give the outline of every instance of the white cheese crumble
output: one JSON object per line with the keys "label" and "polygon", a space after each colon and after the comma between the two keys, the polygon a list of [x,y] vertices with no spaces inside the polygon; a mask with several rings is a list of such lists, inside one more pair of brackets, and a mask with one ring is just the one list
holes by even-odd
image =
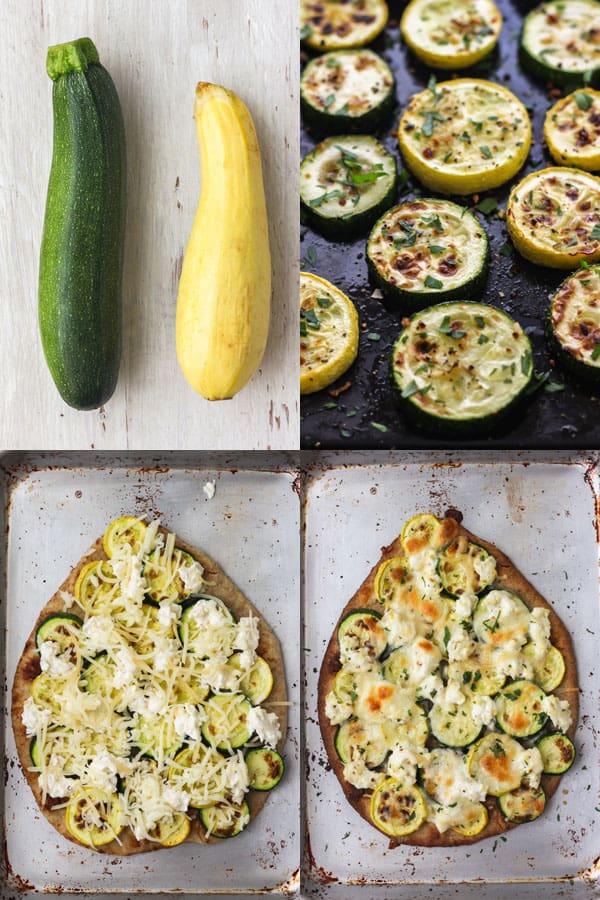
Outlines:
{"label": "white cheese crumble", "polygon": [[560,699],[554,695],[546,695],[542,702],[542,709],[549,717],[557,728],[562,732],[566,732],[572,723],[572,716],[569,701]]}
{"label": "white cheese crumble", "polygon": [[117,762],[113,755],[103,748],[95,755],[89,763],[84,777],[84,781],[91,786],[96,788],[109,794],[115,793],[117,788],[117,777],[118,771]]}
{"label": "white cheese crumble", "polygon": [[551,628],[549,611],[541,607],[536,607],[530,612],[529,634],[532,648],[532,652],[535,659],[541,659],[548,651],[550,644],[549,640]]}
{"label": "white cheese crumble", "polygon": [[494,722],[496,714],[496,707],[494,701],[490,696],[473,696],[471,703],[471,716],[474,722],[486,726],[492,726]]}
{"label": "white cheese crumble", "polygon": [[541,754],[536,746],[531,748],[524,748],[519,758],[519,762],[523,770],[524,778],[532,789],[537,789],[539,786],[543,769],[543,762]]}
{"label": "white cheese crumble", "polygon": [[497,573],[497,566],[495,558],[490,555],[488,555],[482,558],[476,557],[473,562],[473,566],[474,570],[483,582],[490,584],[494,581]]}
{"label": "white cheese crumble", "polygon": [[130,683],[134,680],[137,670],[137,664],[133,651],[127,646],[123,645],[114,652],[113,657],[115,664],[115,669],[113,677],[113,686],[118,689]]}
{"label": "white cheese crumble", "polygon": [[234,649],[246,652],[256,651],[260,639],[258,618],[251,615],[249,616],[240,618],[237,625],[237,631],[233,645]]}
{"label": "white cheese crumble", "polygon": [[398,742],[394,746],[391,753],[388,758],[386,766],[388,775],[409,786],[416,784],[417,768],[421,761],[421,753],[419,749],[414,747],[407,743],[402,743]]}
{"label": "white cheese crumble", "polygon": [[61,649],[58,643],[51,641],[45,641],[41,644],[40,651],[40,665],[43,672],[47,672],[51,677],[62,678],[66,677],[75,670],[75,665],[61,653]]}
{"label": "white cheese crumble", "polygon": [[351,699],[339,699],[333,690],[327,694],[325,701],[325,712],[332,725],[336,725],[340,724],[352,716],[353,706]]}
{"label": "white cheese crumble", "polygon": [[387,606],[381,620],[381,624],[386,633],[388,643],[392,648],[404,646],[414,640],[418,633],[417,626],[417,621],[415,617],[407,615],[405,611],[395,609],[393,606]]}
{"label": "white cheese crumble", "polygon": [[216,482],[214,479],[208,481],[204,483],[203,487],[203,491],[207,499],[210,500],[215,496],[216,490]]}
{"label": "white cheese crumble", "polygon": [[196,741],[201,739],[201,725],[206,719],[206,714],[190,704],[184,704],[176,710],[174,721],[174,730],[181,739],[189,738]]}
{"label": "white cheese crumble", "polygon": [[355,759],[344,765],[343,771],[344,779],[357,788],[363,790],[376,788],[386,777],[385,773],[368,769],[361,758]]}
{"label": "white cheese crumble", "polygon": [[472,612],[478,601],[477,595],[465,591],[456,598],[454,612],[457,619],[461,621],[468,620],[471,618]]}
{"label": "white cheese crumble", "polygon": [[165,629],[170,628],[171,625],[177,623],[181,617],[182,609],[181,604],[176,602],[170,602],[163,600],[160,605],[157,615],[157,620],[160,626]]}
{"label": "white cheese crumble", "polygon": [[178,568],[178,574],[182,581],[186,592],[191,594],[196,593],[201,590],[204,582],[203,576],[204,570],[203,566],[195,560],[191,563],[183,564]]}
{"label": "white cheese crumble", "polygon": [[278,716],[274,713],[270,713],[259,707],[252,707],[248,715],[247,720],[248,728],[258,736],[259,740],[268,746],[275,748],[281,737],[281,731]]}
{"label": "white cheese crumble", "polygon": [[460,661],[465,660],[476,650],[476,645],[465,628],[461,624],[453,630],[447,645],[447,652],[449,661]]}
{"label": "white cheese crumble", "polygon": [[75,787],[75,781],[64,776],[64,770],[66,759],[56,754],[52,754],[50,758],[48,766],[44,768],[38,778],[38,781],[41,789],[44,793],[52,798],[61,798],[70,796]]}
{"label": "white cheese crumble", "polygon": [[224,774],[229,793],[234,803],[241,803],[245,794],[249,788],[249,775],[246,763],[242,754],[239,750],[235,755],[229,758],[227,762]]}
{"label": "white cheese crumble", "polygon": [[39,708],[31,696],[25,701],[21,718],[26,730],[28,737],[34,734],[49,721],[51,714],[51,710],[47,709]]}

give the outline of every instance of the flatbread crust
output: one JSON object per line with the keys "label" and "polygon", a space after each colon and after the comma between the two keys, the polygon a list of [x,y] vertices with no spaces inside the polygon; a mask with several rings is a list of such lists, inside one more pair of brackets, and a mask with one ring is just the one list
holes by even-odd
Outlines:
{"label": "flatbread crust", "polygon": [[[47,797],[47,805],[42,805],[42,792],[39,786],[37,773],[29,771],[32,764],[29,749],[31,740],[22,722],[23,707],[29,695],[32,682],[41,672],[39,656],[35,643],[36,630],[43,620],[51,614],[73,611],[80,614],[80,608],[74,605],[66,610],[62,592],[74,593],[74,587],[81,569],[91,561],[107,559],[102,538],[98,538],[41,611],[27,641],[16,670],[12,694],[12,722],[18,755],[23,771],[40,809],[46,818],[60,834],[80,847],[86,846],[72,838],[66,827],[64,810],[53,810],[48,806],[61,801]],[[274,705],[286,702],[287,697],[283,659],[280,645],[272,630],[253,605],[227,576],[219,565],[202,551],[178,539],[175,546],[188,553],[204,567],[204,578],[213,594],[221,599],[237,619],[251,614],[259,619],[260,642],[256,652],[267,661],[273,673],[273,688],[265,704],[275,704],[268,710],[277,713],[281,730],[281,738],[276,748],[281,752],[285,741],[287,726],[287,705]],[[137,841],[130,828],[126,828],[119,834],[119,839],[95,848],[95,852],[118,856],[126,856],[154,850],[167,849],[158,843],[146,840]],[[268,792],[250,791],[245,798],[250,810],[250,825],[267,800]],[[197,818],[191,820],[191,832],[186,840],[195,843],[219,843],[219,838],[207,837]],[[161,528],[164,535],[169,532]]]}
{"label": "flatbread crust", "polygon": [[[340,667],[337,633],[340,622],[354,609],[372,609],[380,613],[382,608],[374,596],[374,580],[381,563],[389,559],[406,555],[399,537],[382,550],[382,555],[365,580],[343,610],[337,622],[323,659],[318,684],[318,711],[321,733],[330,763],[350,804],[374,828],[370,814],[371,790],[358,790],[343,778],[343,765],[336,752],[334,742],[337,726],[332,726],[325,712],[325,698],[332,689],[335,676]],[[456,535],[463,535],[489,552],[497,560],[497,577],[492,587],[514,590],[529,608],[542,607],[549,610],[551,626],[550,640],[563,654],[566,669],[563,681],[553,694],[569,701],[572,715],[572,724],[567,733],[572,740],[578,720],[578,683],[575,657],[570,636],[564,624],[548,602],[516,568],[510,559],[493,544],[474,535],[456,522]],[[403,844],[427,847],[448,847],[475,843],[482,839],[496,836],[519,826],[505,820],[497,806],[496,799],[488,796],[485,802],[490,817],[486,828],[474,836],[468,837],[450,829],[441,834],[433,823],[427,822],[414,832],[403,837],[389,839],[390,849]],[[561,776],[543,775],[540,781],[548,800],[556,792]]]}

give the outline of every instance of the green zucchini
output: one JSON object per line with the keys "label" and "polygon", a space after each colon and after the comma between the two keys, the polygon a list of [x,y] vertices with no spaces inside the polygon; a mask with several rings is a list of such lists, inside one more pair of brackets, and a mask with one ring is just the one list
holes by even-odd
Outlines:
{"label": "green zucchini", "polygon": [[418,309],[433,302],[477,296],[486,281],[489,250],[486,232],[474,215],[466,209],[447,200],[418,198],[401,204],[385,212],[372,229],[367,246],[367,262],[371,280],[387,297],[404,303],[412,309]]}
{"label": "green zucchini", "polygon": [[38,650],[44,642],[51,641],[58,645],[62,654],[68,649],[72,650],[78,646],[83,621],[79,616],[69,613],[60,613],[47,616],[36,629],[35,640]]}
{"label": "green zucchini", "polygon": [[40,745],[38,738],[35,735],[30,742],[29,751],[31,760],[34,766],[41,769],[43,763]]}
{"label": "green zucchini", "polygon": [[535,77],[542,81],[572,88],[589,83],[596,84],[600,76],[600,48],[597,37],[600,26],[600,4],[594,0],[553,0],[537,7],[526,16],[521,34],[520,55],[523,66]]}
{"label": "green zucchini", "polygon": [[587,269],[580,269],[565,279],[551,298],[547,323],[547,336],[551,349],[566,371],[584,383],[596,388],[600,388],[600,308],[598,304],[598,298],[600,294],[600,266],[594,266]]}
{"label": "green zucchini", "polygon": [[429,721],[432,735],[441,743],[447,747],[458,748],[465,747],[477,740],[482,731],[482,724],[474,719],[472,712],[472,700],[467,697],[463,703],[459,705],[446,707],[434,703],[429,713]]}
{"label": "green zucchini", "polygon": [[526,738],[538,733],[545,724],[547,716],[543,709],[543,702],[546,696],[544,691],[532,682],[521,679],[506,685],[496,698],[496,720],[498,725],[505,733],[518,738]]}
{"label": "green zucchini", "polygon": [[88,37],[50,48],[47,57],[47,71],[53,82],[54,138],[40,258],[39,287],[39,324],[43,349],[50,373],[64,401],[75,409],[86,410],[98,408],[112,396],[117,382],[121,351],[121,287],[125,215],[126,166],[124,126],[117,92],[109,74],[100,63],[96,48]]}
{"label": "green zucchini", "polygon": [[379,216],[392,204],[396,194],[397,182],[397,164],[393,155],[373,137],[365,135],[331,137],[322,142],[302,160],[300,171],[300,184],[301,206],[305,220],[324,235],[337,240],[347,240],[368,229]]}
{"label": "green zucchini", "polygon": [[382,726],[377,723],[370,723],[355,719],[351,719],[338,726],[334,742],[336,751],[341,761],[345,764],[350,762],[358,756],[362,759],[367,767],[373,768],[382,764],[388,754],[389,750]]}
{"label": "green zucchini", "polygon": [[573,763],[575,758],[575,749],[572,741],[564,734],[558,732],[543,736],[536,745],[542,757],[543,767],[543,773],[548,774],[559,775],[567,771]]}
{"label": "green zucchini", "polygon": [[253,790],[268,791],[275,787],[280,781],[284,772],[284,765],[281,755],[275,750],[268,747],[260,747],[249,750],[245,756],[249,779],[249,788]]}
{"label": "green zucchini", "polygon": [[560,650],[555,645],[550,645],[545,655],[539,660],[535,654],[535,647],[532,643],[528,643],[523,647],[522,652],[523,656],[532,664],[534,682],[547,693],[550,693],[558,687],[564,678],[566,668],[564,658]]}
{"label": "green zucchini", "polygon": [[198,815],[203,826],[212,836],[224,839],[236,836],[245,828],[251,816],[248,805],[245,801],[240,804],[218,804],[200,809]]}
{"label": "green zucchini", "polygon": [[437,568],[444,590],[452,596],[456,597],[466,592],[478,594],[490,587],[496,577],[496,566],[494,558],[483,548],[462,538],[454,541],[440,554],[438,561]]}
{"label": "green zucchini", "polygon": [[367,648],[369,656],[375,659],[381,657],[385,650],[387,643],[387,636],[380,622],[381,615],[371,610],[354,610],[343,619],[338,628],[338,639],[341,651],[348,655],[363,648]]}
{"label": "green zucchini", "polygon": [[513,791],[505,793],[497,798],[497,804],[504,817],[511,822],[520,824],[534,820],[544,812],[546,798],[544,790],[540,787],[535,789],[528,787],[521,787]]}
{"label": "green zucchini", "polygon": [[471,435],[489,433],[506,420],[525,394],[533,375],[533,359],[530,342],[520,326],[501,310],[476,302],[451,302],[434,306],[413,315],[395,343],[391,357],[392,377],[397,399],[403,414],[418,427],[431,432]]}
{"label": "green zucchini", "polygon": [[367,49],[331,52],[311,60],[303,70],[300,87],[301,107],[305,123],[324,133],[370,132],[377,129],[390,113],[394,105],[394,77],[388,64],[377,54]]}
{"label": "green zucchini", "polygon": [[520,644],[524,643],[529,628],[530,618],[530,613],[528,608],[518,595],[512,591],[496,589],[491,591],[479,600],[473,614],[473,629],[479,641],[485,644],[497,647],[501,647],[510,641],[516,641]]}
{"label": "green zucchini", "polygon": [[213,695],[204,705],[204,711],[208,717],[201,727],[202,735],[206,743],[220,750],[227,751],[241,747],[251,738],[252,732],[247,723],[251,708],[251,704],[242,693],[229,694],[229,693]]}

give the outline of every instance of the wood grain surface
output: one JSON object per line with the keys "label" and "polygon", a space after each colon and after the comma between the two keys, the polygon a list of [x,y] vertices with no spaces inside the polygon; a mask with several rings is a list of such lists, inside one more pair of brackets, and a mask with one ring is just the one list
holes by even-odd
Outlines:
{"label": "wood grain surface", "polygon": [[[0,446],[4,449],[291,449],[299,446],[297,312],[299,223],[297,205],[297,175],[299,159],[297,5],[287,0],[64,0],[4,0],[0,5],[0,56],[4,65],[0,91],[3,112],[0,142],[0,284],[2,307],[0,323]],[[44,69],[47,46],[83,36],[91,36],[116,84],[123,108],[128,146],[128,195],[124,282],[124,344],[119,382],[113,398],[100,411],[78,412],[62,403],[46,367],[36,326],[38,261],[52,145],[51,83]],[[175,357],[175,310],[179,273],[198,198],[200,179],[193,113],[195,84],[198,80],[215,81],[236,91],[252,111],[262,149],[273,265],[273,300],[269,342],[261,367],[243,391],[232,400],[210,404],[192,391],[180,371]]]}

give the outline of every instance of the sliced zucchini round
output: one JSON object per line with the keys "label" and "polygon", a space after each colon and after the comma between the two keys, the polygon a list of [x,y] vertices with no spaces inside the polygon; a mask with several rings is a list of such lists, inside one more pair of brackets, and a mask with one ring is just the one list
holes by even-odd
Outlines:
{"label": "sliced zucchini round", "polygon": [[492,796],[498,796],[517,789],[521,783],[523,775],[521,759],[522,749],[517,740],[506,734],[491,732],[482,737],[470,750],[467,757],[467,766],[471,775],[482,784],[488,794]]}
{"label": "sliced zucchini round", "polygon": [[39,740],[35,735],[30,742],[29,751],[31,760],[33,764],[36,768],[41,768],[43,764],[43,760]]}
{"label": "sliced zucchini round", "polygon": [[407,701],[403,709],[395,719],[389,719],[383,722],[383,728],[389,749],[393,749],[396,743],[408,741],[415,746],[425,746],[430,734],[428,715],[424,708],[417,702]]}
{"label": "sliced zucchini round", "polygon": [[401,31],[404,41],[421,61],[432,68],[456,70],[469,67],[479,62],[493,50],[499,38],[502,26],[502,15],[492,0],[464,0],[458,4],[455,0],[412,0],[405,9],[401,19]]}
{"label": "sliced zucchini round", "polygon": [[345,764],[350,762],[359,755],[367,767],[374,768],[382,764],[388,754],[389,750],[383,728],[380,724],[376,723],[365,722],[358,719],[352,719],[338,726],[335,737],[335,749],[341,761]]}
{"label": "sliced zucchini round", "polygon": [[[224,603],[218,599],[207,595],[191,598],[184,603],[178,627],[178,633],[181,643],[191,652],[203,658],[217,652],[227,653],[232,643],[232,635],[235,625],[234,617]],[[215,618],[219,617],[219,624],[211,624],[211,628],[206,628],[204,623],[196,618],[196,610],[199,604],[211,604],[214,608]]]}
{"label": "sliced zucchini round", "polygon": [[239,693],[214,695],[203,705],[207,718],[201,727],[203,737],[207,743],[219,750],[237,749],[247,743],[253,734],[247,723],[251,705],[243,693]]}
{"label": "sliced zucchini round", "polygon": [[49,641],[57,644],[61,654],[69,653],[69,655],[76,656],[79,644],[83,622],[79,616],[69,613],[58,613],[47,616],[36,629],[35,640],[38,650],[44,642]]}
{"label": "sliced zucchini round", "polygon": [[396,837],[409,834],[417,830],[425,821],[427,817],[427,809],[424,797],[420,789],[416,785],[411,786],[402,783],[393,778],[388,778],[379,785],[372,795],[370,813],[373,824],[380,830],[389,836]]}
{"label": "sliced zucchini round", "polygon": [[88,693],[93,693],[107,699],[110,698],[116,703],[118,703],[118,698],[122,691],[113,687],[113,682],[115,671],[115,665],[108,657],[107,652],[102,652],[92,660],[83,670],[81,674],[81,685],[84,691]]}
{"label": "sliced zucchini round", "polygon": [[355,673],[343,667],[336,673],[334,679],[333,690],[336,696],[340,700],[351,700],[356,693],[357,685],[357,677]]}
{"label": "sliced zucchini round", "polygon": [[[273,676],[271,668],[267,662],[263,657],[257,656],[253,665],[249,671],[240,681],[240,688],[252,705],[257,706],[267,699],[270,694],[273,687]],[[229,661],[234,667],[237,667],[238,654],[234,654]]]}
{"label": "sliced zucchini round", "polygon": [[147,558],[143,568],[143,574],[147,584],[146,594],[152,601],[170,601],[174,602],[183,599],[191,594],[191,590],[186,590],[183,580],[177,570],[182,566],[186,568],[194,563],[193,557],[188,553],[177,548],[173,552],[172,557],[167,557],[166,552],[155,549]]}
{"label": "sliced zucchini round", "polygon": [[519,253],[533,263],[559,269],[574,269],[583,261],[590,263],[600,262],[600,179],[586,172],[566,167],[550,167],[528,175],[512,189],[507,206],[507,223],[509,235]]}
{"label": "sliced zucchini round", "polygon": [[478,594],[490,587],[496,577],[496,560],[486,550],[478,545],[463,538],[459,538],[451,543],[440,555],[438,565],[438,570],[444,589],[452,596],[456,597],[465,593]]}
{"label": "sliced zucchini round", "polygon": [[459,748],[468,746],[478,739],[482,730],[482,724],[474,719],[472,713],[472,701],[468,696],[463,703],[459,705],[446,707],[434,703],[429,713],[429,720],[432,734],[439,742],[448,747]]}
{"label": "sliced zucchini round", "polygon": [[303,70],[300,86],[301,109],[306,123],[323,133],[350,133],[356,131],[366,133],[377,129],[390,114],[395,102],[394,77],[389,66],[379,55],[368,49],[329,52],[310,61]]}
{"label": "sliced zucchini round", "polygon": [[479,644],[477,651],[474,655],[465,660],[455,661],[450,662],[448,668],[448,678],[461,683],[463,692],[467,694],[471,692],[476,695],[483,696],[495,696],[503,686],[507,677],[497,668],[494,648],[484,644]]}
{"label": "sliced zucchini round", "polygon": [[544,691],[532,682],[524,680],[517,680],[505,686],[496,699],[496,720],[500,728],[509,735],[520,738],[529,737],[539,732],[546,722],[547,716],[543,711],[543,702],[546,695]]}
{"label": "sliced zucchini round", "polygon": [[518,824],[532,821],[540,816],[544,812],[546,798],[544,790],[540,787],[534,789],[529,787],[521,787],[515,790],[505,793],[497,798],[498,806],[503,815],[508,821]]}
{"label": "sliced zucchini round", "polygon": [[241,804],[221,803],[199,809],[198,815],[203,826],[210,835],[223,839],[237,836],[246,826],[250,819],[250,813],[248,805],[245,801]]}
{"label": "sliced zucchini round", "polygon": [[223,755],[214,748],[198,741],[180,751],[174,759],[168,773],[168,781],[190,795],[189,807],[199,809],[213,805],[222,799],[222,781],[220,773],[223,765]]}
{"label": "sliced zucchini round", "polygon": [[99,612],[111,598],[115,596],[119,590],[117,580],[111,563],[107,560],[96,560],[85,565],[81,570],[75,583],[74,594],[83,608],[89,613]]}
{"label": "sliced zucchini round", "polygon": [[376,597],[380,603],[393,602],[394,598],[397,593],[401,594],[404,588],[412,583],[412,577],[408,560],[404,557],[394,557],[383,562],[377,571],[374,583],[374,592]]}
{"label": "sliced zucchini round", "polygon": [[359,343],[359,327],[357,310],[351,300],[340,290],[328,281],[311,273],[301,272],[300,277],[300,391],[302,395],[316,392],[327,387],[347,371],[357,357]]}
{"label": "sliced zucchini round", "polygon": [[276,750],[266,747],[250,749],[245,756],[249,779],[249,786],[251,790],[266,791],[273,789],[280,781],[284,772],[284,765],[282,757]]}
{"label": "sliced zucchini round", "polygon": [[454,302],[434,306],[412,316],[395,343],[392,355],[392,376],[398,402],[404,414],[416,425],[428,431],[464,434],[487,433],[506,417],[523,396],[533,376],[533,359],[530,342],[520,326],[501,310],[480,303]]}
{"label": "sliced zucchini round", "polygon": [[587,269],[579,270],[568,277],[559,287],[552,297],[549,310],[547,334],[551,349],[567,371],[582,381],[596,387],[600,386],[600,266],[594,266]]}
{"label": "sliced zucchini round", "polygon": [[118,794],[110,795],[95,788],[89,787],[80,789],[71,798],[66,808],[66,827],[70,834],[80,843],[93,848],[107,844],[114,840],[123,829],[122,820],[123,811]]}
{"label": "sliced zucchini round", "polygon": [[598,42],[598,34],[600,30],[600,4],[594,0],[552,0],[537,7],[526,16],[523,26],[520,43],[521,61],[531,74],[544,82],[551,82],[557,85],[572,87],[578,86],[596,78],[600,69],[600,48]]}
{"label": "sliced zucchini round", "polygon": [[395,158],[373,137],[364,135],[350,136],[344,135],[329,138],[317,145],[315,149],[303,159],[300,169],[300,190],[302,210],[307,221],[325,236],[338,240],[348,239],[364,231],[392,204],[396,194],[397,178],[397,166]]}
{"label": "sliced zucchini round", "polygon": [[385,678],[392,683],[400,685],[414,684],[421,681],[423,677],[437,670],[442,658],[442,653],[435,643],[425,637],[421,637],[409,644],[393,651],[386,659],[383,670]]}
{"label": "sliced zucchini round", "polygon": [[529,626],[530,616],[529,609],[517,594],[511,591],[499,589],[491,591],[479,600],[473,614],[473,628],[478,640],[493,647],[501,647],[510,641],[516,641],[524,645]]}
{"label": "sliced zucchini round", "polygon": [[515,176],[527,158],[531,142],[531,125],[526,109],[514,94],[498,84],[478,79],[459,79],[441,83],[414,96],[400,119],[398,138],[403,159],[415,177],[429,189],[442,194],[466,195],[498,187]]}
{"label": "sliced zucchini round", "polygon": [[37,706],[45,709],[49,709],[55,713],[59,711],[61,703],[60,688],[64,683],[64,681],[48,674],[48,672],[43,672],[32,681],[30,692]]}
{"label": "sliced zucchini round", "polygon": [[545,693],[550,693],[556,689],[563,680],[566,668],[564,658],[559,649],[553,645],[550,646],[546,654],[540,659],[536,658],[533,653],[534,648],[531,643],[524,646],[522,652],[526,659],[532,661],[535,682]]}
{"label": "sliced zucchini round", "polygon": [[182,744],[181,738],[177,733],[174,726],[175,708],[173,708],[169,716],[162,716],[150,717],[138,716],[132,731],[133,740],[143,755],[154,760],[161,760],[166,757],[172,757],[176,755]]}
{"label": "sliced zucchini round", "polygon": [[367,648],[370,658],[379,659],[385,650],[387,643],[386,634],[380,622],[381,616],[372,610],[354,610],[347,615],[339,625],[337,634],[341,654],[347,656],[360,649]]}
{"label": "sliced zucchini round", "polygon": [[546,774],[559,775],[567,771],[572,765],[575,759],[575,749],[572,741],[564,734],[558,732],[543,736],[536,745],[541,755],[543,764],[543,771]]}
{"label": "sliced zucchini round", "polygon": [[467,837],[471,837],[480,833],[487,825],[489,820],[489,816],[487,808],[483,803],[472,801],[474,802],[464,802],[461,805],[461,822],[452,825],[452,829]]}
{"label": "sliced zucchini round", "polygon": [[442,540],[442,523],[434,516],[428,512],[411,517],[405,524],[401,533],[401,541],[406,553],[410,555],[417,554],[426,549],[438,549]]}
{"label": "sliced zucchini round", "polygon": [[180,844],[186,840],[189,835],[191,828],[189,819],[185,813],[181,812],[175,812],[167,816],[162,817],[154,826],[150,831],[151,839],[155,840],[166,847],[172,847]]}
{"label": "sliced zucchini round", "polygon": [[585,88],[560,99],[546,114],[544,126],[544,137],[551,155],[555,163],[583,169],[592,172],[598,172],[600,168],[600,91]]}
{"label": "sliced zucchini round", "polygon": [[132,553],[136,554],[140,552],[145,538],[147,526],[144,521],[133,516],[124,516],[116,519],[110,523],[103,536],[103,545],[106,555],[110,558],[118,552],[127,544],[131,547]]}
{"label": "sliced zucchini round", "polygon": [[378,220],[371,232],[367,246],[367,261],[370,275],[374,283],[390,298],[403,302],[411,308],[420,308],[437,300],[459,299],[477,294],[483,286],[487,274],[488,240],[485,231],[473,214],[464,208],[447,200],[419,198],[399,205],[388,211]]}
{"label": "sliced zucchini round", "polygon": [[319,50],[332,50],[356,48],[361,47],[373,41],[384,29],[388,19],[388,8],[385,0],[300,0],[300,16],[301,38],[308,47]]}

